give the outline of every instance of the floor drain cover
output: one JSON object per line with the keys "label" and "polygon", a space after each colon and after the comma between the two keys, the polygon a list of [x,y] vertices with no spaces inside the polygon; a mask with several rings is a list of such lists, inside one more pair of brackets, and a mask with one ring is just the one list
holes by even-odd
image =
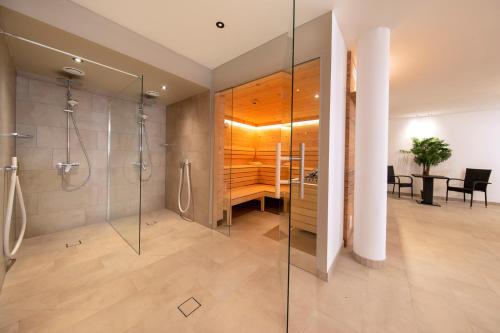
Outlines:
{"label": "floor drain cover", "polygon": [[197,309],[201,307],[201,305],[194,297],[190,297],[190,298],[177,307],[179,310],[186,318],[196,311]]}
{"label": "floor drain cover", "polygon": [[72,243],[66,243],[66,248],[74,247],[78,246],[82,244],[82,241],[80,240],[77,241]]}

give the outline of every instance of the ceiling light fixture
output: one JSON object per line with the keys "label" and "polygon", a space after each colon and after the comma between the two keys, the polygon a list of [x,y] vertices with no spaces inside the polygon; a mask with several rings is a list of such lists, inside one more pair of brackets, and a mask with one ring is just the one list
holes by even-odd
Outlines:
{"label": "ceiling light fixture", "polygon": [[72,58],[74,62],[78,63],[82,63],[84,62],[82,58],[76,57],[74,57]]}
{"label": "ceiling light fixture", "polygon": [[220,29],[222,29],[226,26],[225,25],[222,21],[218,21],[217,23],[216,21],[216,27]]}
{"label": "ceiling light fixture", "polygon": [[318,99],[320,97],[319,94],[315,94],[314,98]]}
{"label": "ceiling light fixture", "polygon": [[166,91],[167,90],[167,86],[166,85],[162,85],[161,89],[162,91]]}
{"label": "ceiling light fixture", "polygon": [[314,125],[318,125],[319,123],[319,119],[308,120],[302,121],[297,121],[292,123],[276,124],[271,125],[255,126],[246,124],[235,121],[224,119],[224,122],[226,125],[239,127],[251,130],[258,130],[281,129],[290,129],[293,124],[294,127],[301,126]]}

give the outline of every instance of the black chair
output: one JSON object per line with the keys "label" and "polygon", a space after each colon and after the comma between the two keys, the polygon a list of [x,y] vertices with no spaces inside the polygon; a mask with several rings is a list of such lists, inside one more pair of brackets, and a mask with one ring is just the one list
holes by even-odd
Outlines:
{"label": "black chair", "polygon": [[[401,188],[410,187],[411,189],[411,196],[413,199],[413,179],[411,176],[399,175],[395,175],[394,168],[393,166],[388,166],[388,177],[387,182],[389,185],[393,185],[392,193],[394,194],[396,184],[398,187],[398,196],[400,199],[401,193]],[[409,182],[403,182],[402,183],[401,178],[407,178],[411,181]]]}
{"label": "black chair", "polygon": [[[470,207],[472,207],[473,201],[473,195],[474,191],[484,192],[485,200],[485,205],[487,208],[487,185],[490,184],[489,180],[492,170],[486,169],[473,169],[467,168],[465,174],[465,179],[452,178],[448,178],[447,183],[446,201],[448,201],[448,192],[450,191],[463,193],[463,197],[464,203],[466,200],[466,193],[471,195],[470,203]],[[463,181],[463,187],[454,186],[450,186],[450,181]]]}

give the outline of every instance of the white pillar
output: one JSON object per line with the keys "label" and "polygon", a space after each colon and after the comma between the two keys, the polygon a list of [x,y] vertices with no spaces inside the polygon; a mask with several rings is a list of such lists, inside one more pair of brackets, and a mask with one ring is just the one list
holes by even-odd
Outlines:
{"label": "white pillar", "polygon": [[357,51],[357,80],[356,103],[355,150],[354,234],[353,241],[354,255],[357,261],[370,267],[380,267],[386,259],[387,190],[388,128],[389,110],[390,32],[389,28],[375,28],[363,34],[358,42]]}

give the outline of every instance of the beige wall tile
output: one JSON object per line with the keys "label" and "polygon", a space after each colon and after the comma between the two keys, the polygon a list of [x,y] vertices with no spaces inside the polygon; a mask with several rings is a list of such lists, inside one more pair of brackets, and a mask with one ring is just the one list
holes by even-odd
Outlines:
{"label": "beige wall tile", "polygon": [[110,106],[110,98],[108,97],[96,94],[92,94],[92,111],[98,113],[102,113],[106,114],[109,112]]}
{"label": "beige wall tile", "polygon": [[60,86],[54,84],[41,81],[37,80],[29,79],[29,99],[33,102],[44,104],[50,104],[62,107],[63,109],[66,105],[66,89]]}
{"label": "beige wall tile", "polygon": [[66,130],[62,128],[53,127],[39,126],[37,129],[37,147],[42,148],[66,148]]}
{"label": "beige wall tile", "polygon": [[16,106],[16,121],[18,124],[22,124],[42,126],[49,126],[65,128],[66,126],[66,115],[62,106],[49,104],[40,104],[34,101],[17,99]]}
{"label": "beige wall tile", "polygon": [[35,147],[37,138],[36,131],[36,127],[32,125],[18,124],[16,124],[16,132],[25,135],[30,135],[33,137],[31,138],[20,138],[16,139],[16,147]]}
{"label": "beige wall tile", "polygon": [[100,223],[106,222],[106,205],[99,205],[95,206],[85,207],[85,223],[87,224]]}
{"label": "beige wall tile", "polygon": [[76,227],[84,225],[85,221],[85,211],[81,209],[52,213],[30,215],[29,227],[26,231],[26,237],[32,237],[51,233]]}
{"label": "beige wall tile", "polygon": [[52,150],[45,148],[17,147],[17,152],[19,164],[21,170],[47,170],[52,168]]}
{"label": "beige wall tile", "polygon": [[61,185],[61,180],[60,176],[56,170],[21,170],[19,174],[20,180],[21,185],[24,193],[37,192],[41,192],[54,191],[60,189]]}
{"label": "beige wall tile", "polygon": [[[177,204],[177,195],[179,180],[179,162],[186,158],[192,160],[192,175],[193,197],[195,205],[195,220],[200,223],[207,224],[209,220],[208,213],[209,181],[210,177],[209,172],[210,151],[208,130],[209,126],[210,100],[207,92],[166,107],[166,129],[164,138],[166,142],[174,145],[166,149],[166,207],[174,211],[178,211]],[[151,147],[161,146],[163,137],[152,137]]]}
{"label": "beige wall tile", "polygon": [[[87,92],[77,89],[72,89],[72,96],[80,102],[73,113],[89,156],[92,169],[91,177],[88,186],[73,192],[62,191],[60,170],[56,168],[57,163],[66,161],[66,92],[65,88],[49,82],[18,76],[18,88],[16,113],[18,129],[37,136],[31,141],[18,141],[18,149],[21,167],[20,177],[27,200],[29,214],[36,217],[36,223],[28,226],[30,235],[56,231],[80,224],[81,217],[86,224],[103,221],[108,197],[107,185],[108,169],[108,145],[107,134],[109,113],[112,117],[111,151],[111,199],[115,211],[121,209],[116,215],[124,216],[137,214],[139,194],[138,167],[133,164],[139,160],[138,145],[137,103]],[[165,122],[165,107],[159,104],[146,107],[148,115],[148,141],[152,150],[153,162],[149,161],[149,155],[145,154],[146,163],[153,164],[153,172],[150,183],[145,182],[144,201],[148,209],[161,208],[157,202],[164,201],[165,186],[164,149],[160,144],[164,142]],[[73,169],[65,178],[70,184],[77,185],[85,180],[89,172],[86,160],[72,124],[71,125],[71,161],[80,163],[79,167]],[[85,213],[76,215],[79,222],[64,225],[63,212],[67,213],[72,211]]]}
{"label": "beige wall tile", "polygon": [[94,189],[86,186],[80,190],[72,192],[59,191],[40,193],[38,201],[38,208],[40,213],[48,213],[80,209],[97,204],[98,200],[97,191]]}

